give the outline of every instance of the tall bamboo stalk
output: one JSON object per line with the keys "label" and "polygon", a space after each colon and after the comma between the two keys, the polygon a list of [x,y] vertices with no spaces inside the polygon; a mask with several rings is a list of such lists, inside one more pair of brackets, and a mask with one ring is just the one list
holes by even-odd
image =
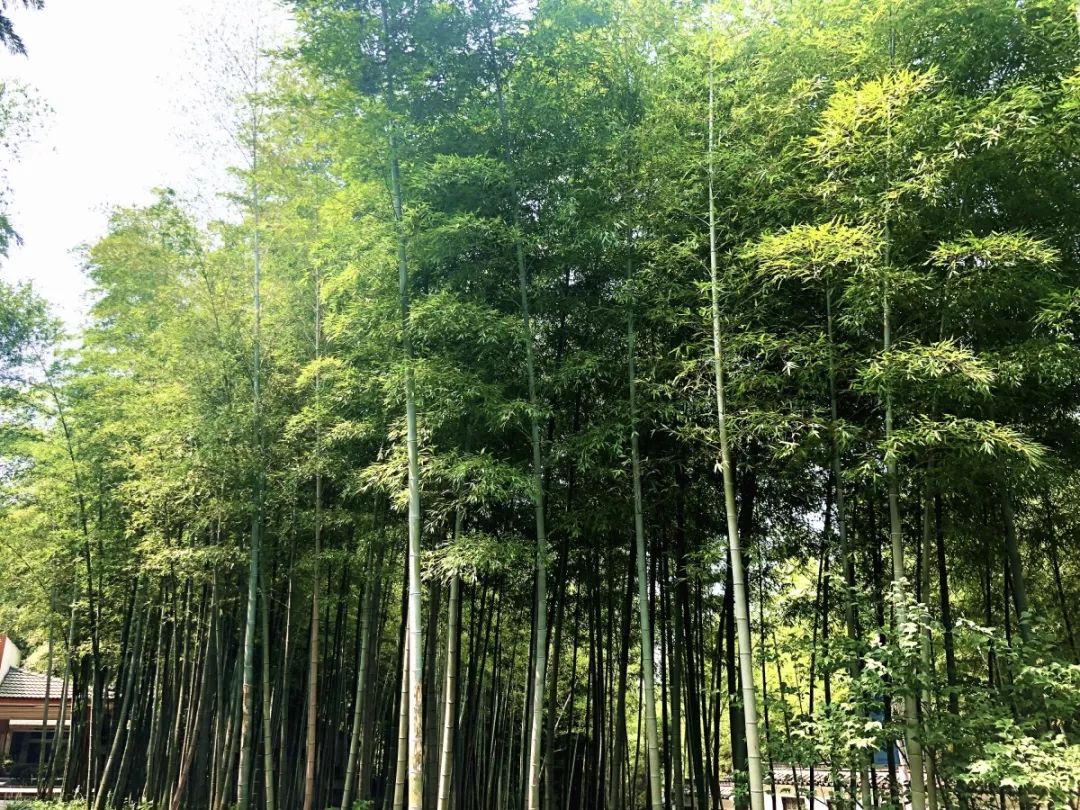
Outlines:
{"label": "tall bamboo stalk", "polygon": [[1028,612],[1027,589],[1015,526],[1015,520],[1013,508],[1012,492],[1006,482],[1001,501],[1007,557],[1007,568],[1009,583],[1017,617],[1017,625],[1024,644],[1032,642],[1031,621]]}
{"label": "tall bamboo stalk", "polygon": [[[840,448],[838,432],[839,428],[833,305],[833,291],[831,283],[826,284],[826,312],[828,347],[828,364],[830,403],[832,467],[835,492],[836,524],[840,550],[844,583],[844,610],[846,629],[849,639],[855,643],[859,637],[855,598],[855,572],[847,531],[847,517],[845,489],[843,485]],[[859,767],[860,797],[864,810],[870,807],[872,799],[868,766],[864,758],[860,758]],[[849,664],[849,672],[853,684],[857,685],[860,672],[860,659],[857,652],[853,652]]]}
{"label": "tall bamboo stalk", "polygon": [[[407,632],[409,636],[407,678],[408,716],[408,748],[407,771],[409,808],[423,808],[423,648],[421,618],[421,586],[420,563],[421,524],[416,399],[411,336],[409,272],[405,228],[403,218],[403,197],[397,146],[396,124],[392,113],[387,130],[391,191],[398,264],[402,354],[404,363],[408,472]],[[395,95],[395,78],[388,12],[384,1],[380,6],[386,65],[387,98],[392,100]]]}
{"label": "tall bamboo stalk", "polygon": [[[894,599],[894,615],[897,628],[903,627],[907,620],[907,611],[904,602],[904,591],[907,585],[901,520],[899,510],[899,482],[897,464],[894,453],[886,452],[886,470],[890,524],[890,542],[892,553],[892,579]],[[925,784],[916,695],[913,691],[907,690],[904,695],[904,720],[909,772],[909,779],[912,810],[925,810]],[[886,277],[883,282],[883,348],[886,353],[891,349],[891,324],[888,281]],[[890,446],[893,430],[893,406],[891,390],[886,390],[885,439],[886,446]],[[888,234],[886,240],[886,274],[889,262]]]}
{"label": "tall bamboo stalk", "polygon": [[[455,573],[450,584],[447,623],[446,663],[443,703],[443,723],[436,810],[450,810],[450,795],[453,773],[455,733],[457,723],[458,675],[460,659],[460,576]],[[456,511],[454,534],[455,541],[461,536],[464,513],[460,508]]]}
{"label": "tall bamboo stalk", "polygon": [[393,810],[402,810],[406,805],[406,799],[408,772],[409,698],[409,651],[410,639],[408,631],[405,636],[402,663],[399,717],[397,755],[393,796]]}
{"label": "tall bamboo stalk", "polygon": [[[48,773],[47,797],[52,796],[56,779],[56,769],[58,765],[68,707],[69,688],[72,684],[73,669],[72,664],[74,647],[79,588],[78,576],[74,576],[73,581],[73,590],[67,637],[65,648],[65,668],[61,691],[60,708],[55,732]],[[65,745],[65,757],[69,752]]]}
{"label": "tall bamboo stalk", "polygon": [[[179,773],[169,806],[170,810],[180,810],[191,773],[195,757],[195,745],[203,740],[204,735],[199,733],[202,729],[204,711],[210,679],[210,653],[213,639],[212,626],[206,630],[205,646],[201,664],[202,671],[197,693],[193,701],[194,708],[188,719]],[[211,625],[217,624],[218,617],[213,613],[216,601],[216,587],[211,602]]]}
{"label": "tall bamboo stalk", "polygon": [[739,664],[746,742],[751,810],[764,810],[764,790],[759,737],[748,598],[737,518],[733,461],[728,433],[723,372],[724,368],[721,332],[716,214],[714,197],[715,159],[714,123],[715,105],[713,62],[710,53],[709,72],[708,136],[708,203],[713,352],[717,419],[721,449],[721,461],[733,594],[733,605],[738,638]]}
{"label": "tall bamboo stalk", "polygon": [[[512,224],[520,301],[520,311],[524,326],[523,334],[529,402],[532,461],[532,478],[536,533],[534,626],[527,749],[526,792],[526,810],[541,810],[540,794],[542,733],[544,725],[545,682],[547,665],[547,539],[543,485],[542,449],[538,416],[539,407],[535,366],[535,341],[529,302],[529,285],[520,227],[519,201],[516,185],[511,179],[510,190],[514,211]],[[493,34],[489,26],[487,34],[491,60],[494,68],[496,95],[505,160],[512,176],[514,163],[501,72],[496,55]]]}
{"label": "tall bamboo stalk", "polygon": [[276,810],[274,749],[272,743],[272,703],[270,671],[270,640],[269,621],[271,588],[264,560],[260,572],[262,609],[260,619],[262,647],[260,659],[261,669],[261,697],[264,797],[266,810]]}
{"label": "tall bamboo stalk", "polygon": [[370,543],[366,555],[366,568],[367,582],[365,586],[360,610],[359,651],[353,708],[353,717],[342,798],[341,810],[352,810],[352,801],[354,793],[363,799],[365,786],[361,784],[356,792],[357,766],[360,756],[363,731],[363,721],[367,704],[366,695],[371,626],[371,614],[378,606],[373,604],[377,564],[373,566],[373,551]]}
{"label": "tall bamboo stalk", "polygon": [[255,685],[254,664],[258,587],[262,534],[265,473],[264,469],[263,448],[261,378],[262,374],[261,331],[262,306],[261,291],[260,201],[258,183],[255,176],[258,169],[258,117],[253,108],[251,117],[253,130],[251,152],[253,229],[252,236],[252,254],[254,270],[253,291],[254,326],[252,383],[253,399],[253,426],[256,461],[253,490],[247,600],[244,633],[239,771],[237,781],[237,810],[248,810],[250,798],[253,750],[254,694]]}
{"label": "tall bamboo stalk", "polygon": [[[39,764],[36,779],[39,798],[45,798],[43,789],[45,770],[41,765],[46,755],[47,747],[47,738],[54,657],[54,633],[55,627],[52,618],[55,599],[55,582],[50,586],[49,603],[49,624],[46,671],[47,676],[43,706],[42,726],[39,741]],[[62,729],[57,725],[56,734]]]}
{"label": "tall bamboo stalk", "polygon": [[322,524],[321,421],[321,370],[318,365],[321,359],[321,296],[319,271],[317,265],[314,271],[314,308],[315,318],[314,333],[316,370],[315,375],[315,493],[314,516],[314,569],[311,608],[312,619],[310,632],[307,704],[305,771],[303,810],[312,810],[314,805],[315,783],[317,714],[319,662],[319,643],[318,622],[320,587],[320,565]]}
{"label": "tall bamboo stalk", "polygon": [[[636,554],[637,596],[640,627],[642,683],[642,701],[644,705],[646,746],[650,806],[655,810],[662,808],[661,771],[656,713],[653,645],[647,588],[647,568],[636,397],[636,334],[633,301],[628,305],[627,322],[630,434],[634,506],[634,519]],[[628,283],[632,283],[632,257],[628,257],[627,264]]]}
{"label": "tall bamboo stalk", "polygon": [[[886,451],[885,458],[890,526],[890,542],[892,554],[892,578],[895,624],[898,629],[906,624],[907,615],[903,592],[907,585],[901,520],[899,510],[899,478],[895,454]],[[912,810],[925,810],[925,783],[916,694],[908,689],[904,696],[904,721],[909,769],[909,786]],[[892,330],[889,275],[891,263],[891,202],[886,192],[884,211],[884,265],[882,279],[883,351],[886,355],[892,348]],[[892,108],[890,103],[886,111],[885,181],[889,184],[892,153]],[[891,387],[885,390],[885,445],[890,448],[893,432],[893,398]],[[890,28],[888,45],[890,67],[895,62],[896,29]]]}
{"label": "tall bamboo stalk", "polygon": [[[932,506],[930,490],[927,486],[923,506],[923,524],[921,552],[920,590],[920,600],[928,609],[930,602],[930,569],[932,534]],[[920,661],[924,682],[921,697],[922,716],[924,725],[931,706],[931,693],[930,684],[933,666],[931,644],[931,632],[928,626],[920,635]],[[936,775],[936,766],[933,750],[927,747],[924,753],[924,762],[926,774],[926,798],[927,810],[937,810],[938,802]]]}
{"label": "tall bamboo stalk", "polygon": [[[93,810],[102,810],[107,799],[111,794],[109,787],[109,779],[120,749],[127,727],[131,706],[135,672],[139,669],[138,665],[142,655],[143,622],[136,603],[132,610],[135,624],[135,637],[131,647],[131,655],[123,686],[123,695],[110,748],[94,794]],[[136,582],[136,595],[138,591],[138,582]]]}

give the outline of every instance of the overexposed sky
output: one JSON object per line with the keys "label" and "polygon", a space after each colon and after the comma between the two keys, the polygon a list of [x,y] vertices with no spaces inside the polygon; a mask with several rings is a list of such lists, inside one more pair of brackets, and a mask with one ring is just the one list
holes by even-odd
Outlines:
{"label": "overexposed sky", "polygon": [[[233,157],[215,146],[213,131],[224,98],[213,92],[219,68],[207,56],[207,40],[246,24],[255,3],[272,14],[275,8],[257,0],[47,0],[43,11],[10,10],[11,17],[28,50],[27,58],[0,53],[0,79],[27,82],[51,111],[9,175],[11,189],[9,215],[25,244],[11,247],[9,258],[0,265],[0,278],[30,280],[70,325],[77,324],[85,310],[86,282],[73,249],[104,234],[109,207],[149,202],[154,187],[170,186],[186,197],[213,194],[225,186],[224,167]],[[284,24],[280,17],[274,21],[279,35]]]}

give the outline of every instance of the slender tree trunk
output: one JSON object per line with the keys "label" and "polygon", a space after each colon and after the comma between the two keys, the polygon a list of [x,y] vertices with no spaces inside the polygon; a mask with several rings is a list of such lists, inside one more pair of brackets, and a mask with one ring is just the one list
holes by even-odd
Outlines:
{"label": "slender tree trunk", "polygon": [[236,759],[239,746],[242,723],[243,698],[242,689],[243,656],[239,655],[234,661],[232,709],[232,717],[227,734],[224,762],[224,779],[216,803],[216,810],[222,810],[226,807],[233,790],[233,765]]}
{"label": "slender tree trunk", "polygon": [[[139,669],[138,664],[142,656],[143,621],[139,612],[136,608],[133,612],[136,625],[134,641],[131,646],[131,660],[126,674],[120,711],[117,717],[115,730],[107,758],[103,767],[94,797],[93,810],[103,810],[109,794],[109,781],[127,726],[134,688],[135,672]],[[138,590],[138,581],[135,587],[136,594]]]}
{"label": "slender tree trunk", "polygon": [[[984,620],[987,627],[993,627],[993,604],[992,555],[988,553],[984,556],[983,583],[984,607]],[[994,689],[996,680],[995,652],[991,638],[987,646],[987,675],[986,684],[988,689]]]}
{"label": "slender tree trunk", "polygon": [[[926,491],[924,499],[920,576],[920,599],[929,611],[930,597],[930,564],[932,533],[932,509],[930,492]],[[930,628],[926,628],[920,635],[920,659],[923,677],[925,681],[921,696],[921,717],[925,728],[931,705],[931,690],[929,684],[933,676]],[[937,810],[938,804],[936,766],[933,750],[927,747],[924,752],[924,761],[926,773],[926,800],[927,810]]]}
{"label": "slender tree trunk", "polygon": [[[203,736],[200,732],[203,725],[202,720],[209,687],[209,658],[212,640],[212,633],[207,631],[202,667],[202,673],[197,695],[193,695],[192,703],[194,710],[188,722],[176,786],[170,801],[170,810],[180,810],[193,767],[197,739]],[[272,795],[270,784],[271,776],[268,780],[267,795]],[[216,622],[218,617],[211,615],[211,622]]]}
{"label": "slender tree trunk", "polygon": [[[305,773],[303,810],[313,810],[315,789],[316,745],[319,661],[319,639],[317,618],[319,613],[321,537],[322,528],[321,415],[321,370],[317,367],[321,360],[321,295],[319,270],[314,270],[315,354],[316,371],[315,378],[315,452],[314,556],[315,560],[312,595],[312,619],[309,643],[309,654],[305,759]],[[407,312],[407,304],[403,312]]]}
{"label": "slender tree trunk", "polygon": [[74,781],[77,777],[76,773],[86,732],[87,696],[89,676],[87,669],[87,661],[84,656],[77,670],[73,672],[72,690],[73,698],[72,717],[69,726],[63,777],[61,789],[62,801],[69,801],[73,798]]}
{"label": "slender tree trunk", "polygon": [[[543,469],[539,426],[537,416],[538,404],[532,324],[529,308],[528,281],[522,245],[518,239],[515,246],[522,316],[525,327],[526,357],[530,410],[534,504],[537,543],[536,552],[535,624],[532,677],[532,704],[530,724],[526,810],[540,810],[540,761],[547,654],[547,545],[543,488]],[[500,108],[504,108],[500,89],[499,96]]]}
{"label": "slender tree trunk", "polygon": [[185,585],[183,605],[180,611],[183,620],[178,633],[171,638],[172,675],[170,679],[173,694],[167,704],[167,709],[172,718],[171,729],[166,739],[166,749],[165,764],[158,788],[154,794],[161,802],[165,802],[172,789],[178,761],[181,738],[182,719],[186,716],[189,684],[185,674],[188,665],[190,647],[191,601],[192,585],[189,579]]}
{"label": "slender tree trunk", "polygon": [[[248,810],[251,794],[251,778],[253,759],[255,673],[254,668],[258,584],[262,538],[264,483],[261,382],[261,319],[262,315],[261,290],[260,206],[258,185],[253,183],[253,222],[252,249],[254,269],[254,331],[252,385],[253,390],[254,438],[257,468],[254,477],[246,615],[244,629],[244,637],[239,770],[237,780],[237,810]],[[258,148],[253,146],[251,158],[253,173],[258,169]]]}
{"label": "slender tree trunk", "polygon": [[[529,725],[526,785],[526,810],[541,810],[541,756],[544,721],[545,684],[547,661],[547,540],[541,439],[538,417],[538,400],[533,327],[529,304],[529,286],[523,245],[517,228],[513,231],[523,332],[530,413],[530,429],[532,452],[532,471],[536,533],[536,574],[531,686],[531,704]],[[496,96],[505,160],[512,177],[514,164],[507,111],[493,33],[489,25],[487,33],[491,61],[494,69]],[[510,190],[514,211],[514,225],[521,226],[517,207],[520,203],[515,183],[511,179]]]}
{"label": "slender tree trunk", "polygon": [[156,782],[156,769],[159,757],[159,741],[161,732],[163,703],[163,683],[166,660],[163,653],[166,628],[166,614],[163,583],[161,590],[161,604],[159,608],[159,620],[155,658],[155,666],[150,718],[150,735],[146,750],[146,767],[141,804],[151,806]]}
{"label": "slender tree trunk", "polygon": [[573,746],[569,752],[568,773],[564,775],[561,805],[555,806],[555,810],[570,810],[571,799],[576,773],[578,743],[579,735],[576,731],[575,702],[578,680],[578,659],[580,634],[581,599],[575,600],[571,662],[571,670],[567,711],[568,715],[567,725],[568,735],[573,736]]}
{"label": "slender tree trunk", "polygon": [[[883,547],[879,537],[876,511],[878,506],[876,487],[871,483],[867,493],[867,522],[866,531],[872,574],[874,617],[877,628],[878,643],[884,645],[886,641],[885,632],[885,612]],[[886,748],[889,793],[890,801],[894,806],[900,804],[896,767],[895,746],[890,741]],[[886,697],[882,702],[883,723],[887,726],[892,722],[892,701]],[[890,683],[889,679],[885,679],[886,686]]]}
{"label": "slender tree trunk", "polygon": [[[388,131],[390,182],[397,249],[402,350],[404,369],[408,471],[408,550],[407,559],[408,617],[408,674],[405,681],[408,710],[407,724],[408,738],[407,777],[410,810],[420,810],[423,806],[424,777],[423,726],[423,634],[421,620],[421,602],[422,594],[420,568],[421,523],[416,392],[410,317],[410,286],[402,191],[395,122],[391,119]],[[394,99],[396,78],[393,67],[389,20],[386,2],[380,4],[385,47],[387,98]]]}
{"label": "slender tree trunk", "polygon": [[[904,603],[907,582],[899,504],[899,480],[896,457],[891,453],[887,453],[885,458],[890,522],[890,542],[892,553],[892,583],[894,595],[894,615],[896,627],[901,629],[907,622],[907,613]],[[912,810],[926,810],[925,784],[917,705],[915,694],[911,689],[906,689],[904,696],[904,719]],[[891,348],[891,324],[888,279],[883,280],[883,350],[887,353]],[[890,446],[893,430],[893,409],[891,389],[885,396],[885,443]],[[889,264],[887,235],[886,240],[886,269]]]}
{"label": "slender tree trunk", "polygon": [[[728,716],[731,744],[731,759],[733,772],[745,774],[747,770],[747,753],[745,735],[745,722],[739,701],[739,686],[737,660],[736,634],[733,604],[734,593],[729,562],[725,577],[723,602],[720,620],[724,642],[724,672],[726,684]],[[746,804],[745,795],[735,803],[744,808]]]}
{"label": "slender tree trunk", "polygon": [[[839,434],[838,401],[836,371],[834,319],[832,303],[833,291],[831,284],[826,289],[827,334],[829,345],[829,383],[830,399],[832,468],[835,491],[836,522],[844,583],[844,613],[847,634],[853,645],[859,641],[859,635],[855,596],[855,571],[847,528],[846,494],[843,483]],[[871,790],[868,766],[864,758],[859,759],[859,777],[860,793],[863,810],[871,807]],[[853,684],[857,684],[861,669],[860,656],[854,646],[848,669]],[[861,704],[861,695],[856,695],[856,699]]]}
{"label": "slender tree trunk", "polygon": [[[279,696],[275,701],[273,714],[278,727],[278,747],[279,757],[283,760],[288,754],[290,735],[290,700],[292,647],[293,605],[295,560],[297,531],[297,498],[295,490],[291,502],[291,515],[289,541],[289,561],[286,576],[286,588],[284,618],[284,628],[282,633],[283,647],[281,659],[279,687]],[[282,767],[278,771],[276,796],[282,805],[289,806],[291,797],[285,792],[289,785],[287,775],[290,769]]]}
{"label": "slender tree trunk", "polygon": [[[383,623],[383,571],[385,547],[382,542],[382,529],[380,524],[379,534],[379,547],[376,554],[375,574],[371,603],[369,610],[371,618],[369,622],[365,678],[368,682],[375,683],[379,673],[379,660],[378,655]],[[363,708],[359,757],[357,765],[357,796],[361,799],[366,799],[370,793],[372,765],[378,737],[376,733],[375,718],[379,705],[377,695],[371,701],[365,697]],[[383,746],[389,748],[389,742],[383,739]]]}
{"label": "slender tree trunk", "polygon": [[[764,607],[766,600],[765,567],[764,556],[759,542],[758,549],[759,587],[759,598],[760,670],[762,693],[763,718],[768,759],[769,789],[770,795],[775,797],[777,793],[777,786],[770,725],[768,688],[767,683],[766,626]],[[868,810],[869,805],[864,805],[863,810]]]}
{"label": "slender tree trunk", "polygon": [[[423,808],[423,644],[421,620],[421,594],[420,555],[421,527],[418,448],[415,384],[413,379],[411,342],[408,338],[408,281],[405,249],[402,235],[399,249],[400,283],[402,294],[402,318],[406,360],[406,387],[409,511],[408,585],[409,589],[409,687],[408,776],[410,808]],[[394,168],[395,207],[400,227],[401,215],[400,183],[397,179],[397,165],[395,159]]]}
{"label": "slender tree trunk", "polygon": [[[455,732],[457,723],[458,673],[460,656],[460,578],[456,573],[451,580],[447,613],[447,638],[445,679],[443,701],[443,722],[436,810],[450,810],[451,784],[453,773]],[[454,534],[455,540],[462,535],[463,511],[459,508],[456,513]]]}
{"label": "slender tree trunk", "polygon": [[[689,598],[688,577],[685,564],[686,556],[686,533],[684,504],[681,498],[677,501],[676,568],[676,633],[675,642],[683,652],[681,673],[684,712],[686,720],[684,732],[684,741],[691,771],[691,783],[693,794],[690,804],[695,809],[708,800],[701,745],[702,738],[699,713],[701,704],[699,699]],[[686,484],[680,470],[677,481],[680,486]]]}
{"label": "slender tree trunk", "polygon": [[[711,730],[707,728],[706,733],[708,756],[707,768],[712,800],[712,807],[717,810],[721,804],[720,785],[720,741],[723,718],[723,703],[720,686],[723,670],[725,620],[722,616],[717,628],[711,663],[711,681],[707,697],[706,715],[711,719]],[[705,654],[703,647],[701,655],[704,660]]]}
{"label": "slender tree trunk", "polygon": [[1027,588],[1016,533],[1013,509],[1012,493],[1006,484],[1002,498],[1002,511],[1004,523],[1010,589],[1016,610],[1017,624],[1023,643],[1028,644],[1031,640],[1031,625],[1028,610]]}
{"label": "slender tree trunk", "polygon": [[[637,411],[636,390],[636,334],[634,320],[634,305],[630,303],[627,316],[629,399],[631,459],[634,506],[634,521],[636,560],[637,594],[641,649],[642,697],[645,720],[646,756],[650,806],[655,810],[662,809],[661,772],[656,713],[655,680],[653,668],[654,654],[647,588],[647,567]],[[632,283],[632,257],[628,257],[628,283]]]}
{"label": "slender tree trunk", "polygon": [[[894,601],[894,619],[897,630],[906,624],[907,612],[904,603],[907,580],[905,568],[902,528],[899,509],[899,478],[895,453],[886,451],[885,460],[890,524],[890,542],[892,553],[892,582]],[[907,688],[904,695],[904,721],[909,767],[910,797],[912,810],[925,810],[925,783],[916,694]],[[892,348],[892,330],[889,273],[891,269],[892,248],[891,229],[891,201],[886,197],[883,219],[884,241],[884,270],[881,289],[882,301],[883,353],[887,354]],[[886,141],[884,175],[886,184],[891,182],[892,134],[892,109],[890,105],[886,112]],[[886,446],[891,447],[893,428],[893,396],[891,387],[885,390],[884,438]],[[888,56],[891,65],[895,58],[895,31],[890,28],[888,42]]]}
{"label": "slender tree trunk", "polygon": [[408,534],[408,662],[408,791],[410,808],[421,808],[423,804],[423,645],[421,619],[420,541],[421,527],[416,399],[409,320],[409,286],[398,163],[395,155],[392,161],[391,173],[395,215],[398,231],[399,286],[401,298],[402,339],[406,364],[405,371],[409,507]]}
{"label": "slender tree trunk", "polygon": [[354,790],[360,799],[365,798],[365,787],[362,783],[356,790],[357,764],[360,756],[361,738],[364,733],[364,723],[369,662],[370,637],[372,626],[373,598],[377,574],[373,566],[373,554],[370,544],[367,553],[367,575],[368,581],[364,589],[362,605],[360,610],[359,653],[353,707],[352,727],[342,797],[341,810],[352,810]]}
{"label": "slender tree trunk", "polygon": [[269,625],[270,603],[270,585],[264,563],[261,567],[261,596],[262,612],[260,617],[262,642],[261,659],[261,683],[264,789],[266,810],[276,810],[274,750],[272,740],[271,683],[270,674],[270,638]]}
{"label": "slender tree trunk", "polygon": [[678,607],[670,604],[673,598],[670,592],[670,580],[667,576],[668,565],[665,557],[664,564],[667,600],[670,612],[672,629],[669,641],[671,673],[671,754],[673,777],[673,786],[672,807],[676,810],[682,810],[685,793],[683,753],[681,649],[680,637],[681,625]]}
{"label": "slender tree trunk", "polygon": [[[554,810],[557,794],[554,782],[554,765],[556,753],[556,719],[560,674],[564,613],[563,606],[567,595],[566,573],[569,551],[569,533],[565,533],[561,544],[558,567],[556,576],[558,584],[556,597],[550,611],[554,616],[553,656],[547,696],[548,708],[546,719],[546,760],[549,766],[544,769],[544,805],[547,810]],[[572,501],[572,486],[568,500]]]}
{"label": "slender tree trunk", "polygon": [[735,619],[737,627],[740,672],[747,751],[750,797],[752,810],[764,810],[764,797],[749,615],[749,608],[737,518],[734,476],[735,472],[727,429],[727,419],[723,373],[724,369],[721,336],[718,254],[714,186],[714,108],[713,69],[710,55],[709,77],[708,172],[711,294],[712,304],[713,358],[716,399],[727,528],[731,564]]}
{"label": "slender tree trunk", "polygon": [[636,567],[636,544],[631,549],[627,572],[624,600],[620,610],[622,622],[617,670],[617,678],[618,684],[615,691],[615,709],[613,715],[613,747],[611,763],[611,778],[609,783],[607,807],[611,810],[622,810],[625,777],[624,760],[628,750],[626,719],[626,697],[629,665],[630,629]]}
{"label": "slender tree trunk", "polygon": [[[45,799],[43,788],[45,773],[44,765],[47,749],[47,733],[48,727],[54,657],[54,625],[52,617],[54,608],[55,596],[55,584],[50,588],[49,603],[49,626],[47,648],[46,683],[42,721],[42,727],[39,740],[39,759],[36,777],[38,798]],[[61,727],[57,725],[56,734],[60,731]]]}
{"label": "slender tree trunk", "polygon": [[669,613],[666,605],[665,594],[666,585],[661,562],[663,552],[657,539],[652,546],[652,577],[650,594],[652,615],[657,616],[657,627],[660,643],[660,707],[661,711],[659,735],[663,742],[663,796],[672,797],[672,757],[671,728],[669,708],[670,694],[669,681],[670,677],[669,632]]}
{"label": "slender tree trunk", "polygon": [[[824,527],[819,555],[815,589],[814,610],[811,641],[811,651],[809,668],[808,713],[813,723],[817,722],[815,715],[815,702],[818,662],[820,620],[823,614],[823,595],[829,556],[829,542],[831,531],[831,488],[827,491]],[[808,766],[808,789],[812,800],[816,790],[815,772],[816,756],[812,753]]]}
{"label": "slender tree trunk", "polygon": [[60,709],[55,732],[48,773],[48,782],[46,797],[52,798],[56,781],[56,770],[61,749],[67,750],[63,743],[62,737],[68,710],[69,687],[71,683],[73,672],[72,664],[75,638],[75,630],[78,601],[79,585],[77,575],[73,579],[73,590],[67,640],[65,651],[65,670],[61,693]]}
{"label": "slender tree trunk", "polygon": [[[406,633],[403,651],[403,665],[398,734],[397,754],[393,798],[393,810],[402,810],[406,805],[406,796],[408,775],[409,749],[408,745],[410,725],[409,720],[410,705],[409,696],[409,646],[411,642],[410,634]],[[410,802],[408,806],[412,810],[413,806]]]}
{"label": "slender tree trunk", "polygon": [[958,678],[951,606],[951,598],[949,590],[942,514],[943,506],[940,492],[934,492],[934,512],[936,543],[936,555],[940,610],[943,629],[943,643],[945,654],[947,684],[949,689],[948,701],[949,713],[955,717],[959,715]]}
{"label": "slender tree trunk", "polygon": [[[223,756],[228,746],[229,720],[229,703],[226,688],[226,653],[222,628],[224,617],[223,612],[214,626],[215,697],[212,748],[212,754],[210,766],[210,787],[209,796],[211,810],[216,810],[225,771]],[[218,574],[215,570],[213,577],[213,604],[218,605],[219,582]],[[216,533],[215,542],[220,544],[221,534],[221,521],[220,514],[216,523]],[[219,607],[215,613],[222,612]]]}
{"label": "slender tree trunk", "polygon": [[1047,535],[1052,571],[1064,628],[1068,645],[1072,653],[1073,661],[1080,661],[1080,652],[1076,643],[1068,600],[1065,593],[1062,580],[1058,546],[1058,541],[1052,501],[1047,496],[1044,500],[1047,514]]}
{"label": "slender tree trunk", "polygon": [[[782,702],[783,710],[784,733],[786,737],[790,738],[792,734],[790,720],[790,709],[787,697],[788,692],[783,675],[780,652],[774,632],[772,638],[774,653],[774,661],[776,670],[778,686]],[[792,779],[793,789],[797,805],[801,808],[800,789],[796,763],[793,758],[790,764]],[[814,809],[811,801],[810,810]],[[811,797],[813,792],[811,787]]]}
{"label": "slender tree trunk", "polygon": [[434,810],[437,798],[439,755],[441,740],[439,720],[440,707],[439,703],[440,657],[438,647],[438,632],[443,590],[442,583],[436,579],[429,587],[429,596],[426,608],[427,613],[425,642],[426,648],[424,657],[426,670],[424,677],[424,736],[428,743],[425,749],[424,774],[424,783],[434,789],[427,790],[425,794],[425,806],[419,810]]}

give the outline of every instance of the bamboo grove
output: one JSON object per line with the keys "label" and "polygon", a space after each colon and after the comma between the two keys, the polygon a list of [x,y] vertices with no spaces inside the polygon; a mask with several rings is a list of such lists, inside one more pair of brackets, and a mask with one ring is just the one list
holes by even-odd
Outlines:
{"label": "bamboo grove", "polygon": [[65,336],[30,289],[4,286],[0,624],[71,697],[69,723],[35,778],[90,807],[492,810],[772,807],[778,786],[826,785],[839,808],[1076,807],[1080,796],[1080,419],[1080,40],[1073,6],[1060,0],[767,0],[700,5],[673,0],[542,0],[533,8],[491,0],[295,0],[295,40],[265,55],[237,104],[235,185],[222,189],[234,214],[208,224],[167,188],[148,206],[115,208],[106,235],[81,254],[94,294],[85,327]]}

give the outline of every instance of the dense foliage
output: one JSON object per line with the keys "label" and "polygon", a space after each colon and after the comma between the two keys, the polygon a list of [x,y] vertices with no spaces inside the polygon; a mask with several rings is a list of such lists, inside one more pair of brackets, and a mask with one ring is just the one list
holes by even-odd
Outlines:
{"label": "dense foliage", "polygon": [[173,192],[112,214],[107,235],[84,252],[94,300],[87,327],[66,343],[29,290],[0,290],[3,395],[0,626],[62,678],[73,721],[37,778],[102,806],[241,807],[587,808],[760,806],[783,783],[805,802],[811,779],[841,807],[1076,806],[1080,789],[1080,418],[1080,55],[1073,7],[1063,0],[761,0],[701,5],[673,0],[541,0],[533,9],[494,0],[295,0],[296,42],[259,63],[237,105],[235,219],[203,225]]}

